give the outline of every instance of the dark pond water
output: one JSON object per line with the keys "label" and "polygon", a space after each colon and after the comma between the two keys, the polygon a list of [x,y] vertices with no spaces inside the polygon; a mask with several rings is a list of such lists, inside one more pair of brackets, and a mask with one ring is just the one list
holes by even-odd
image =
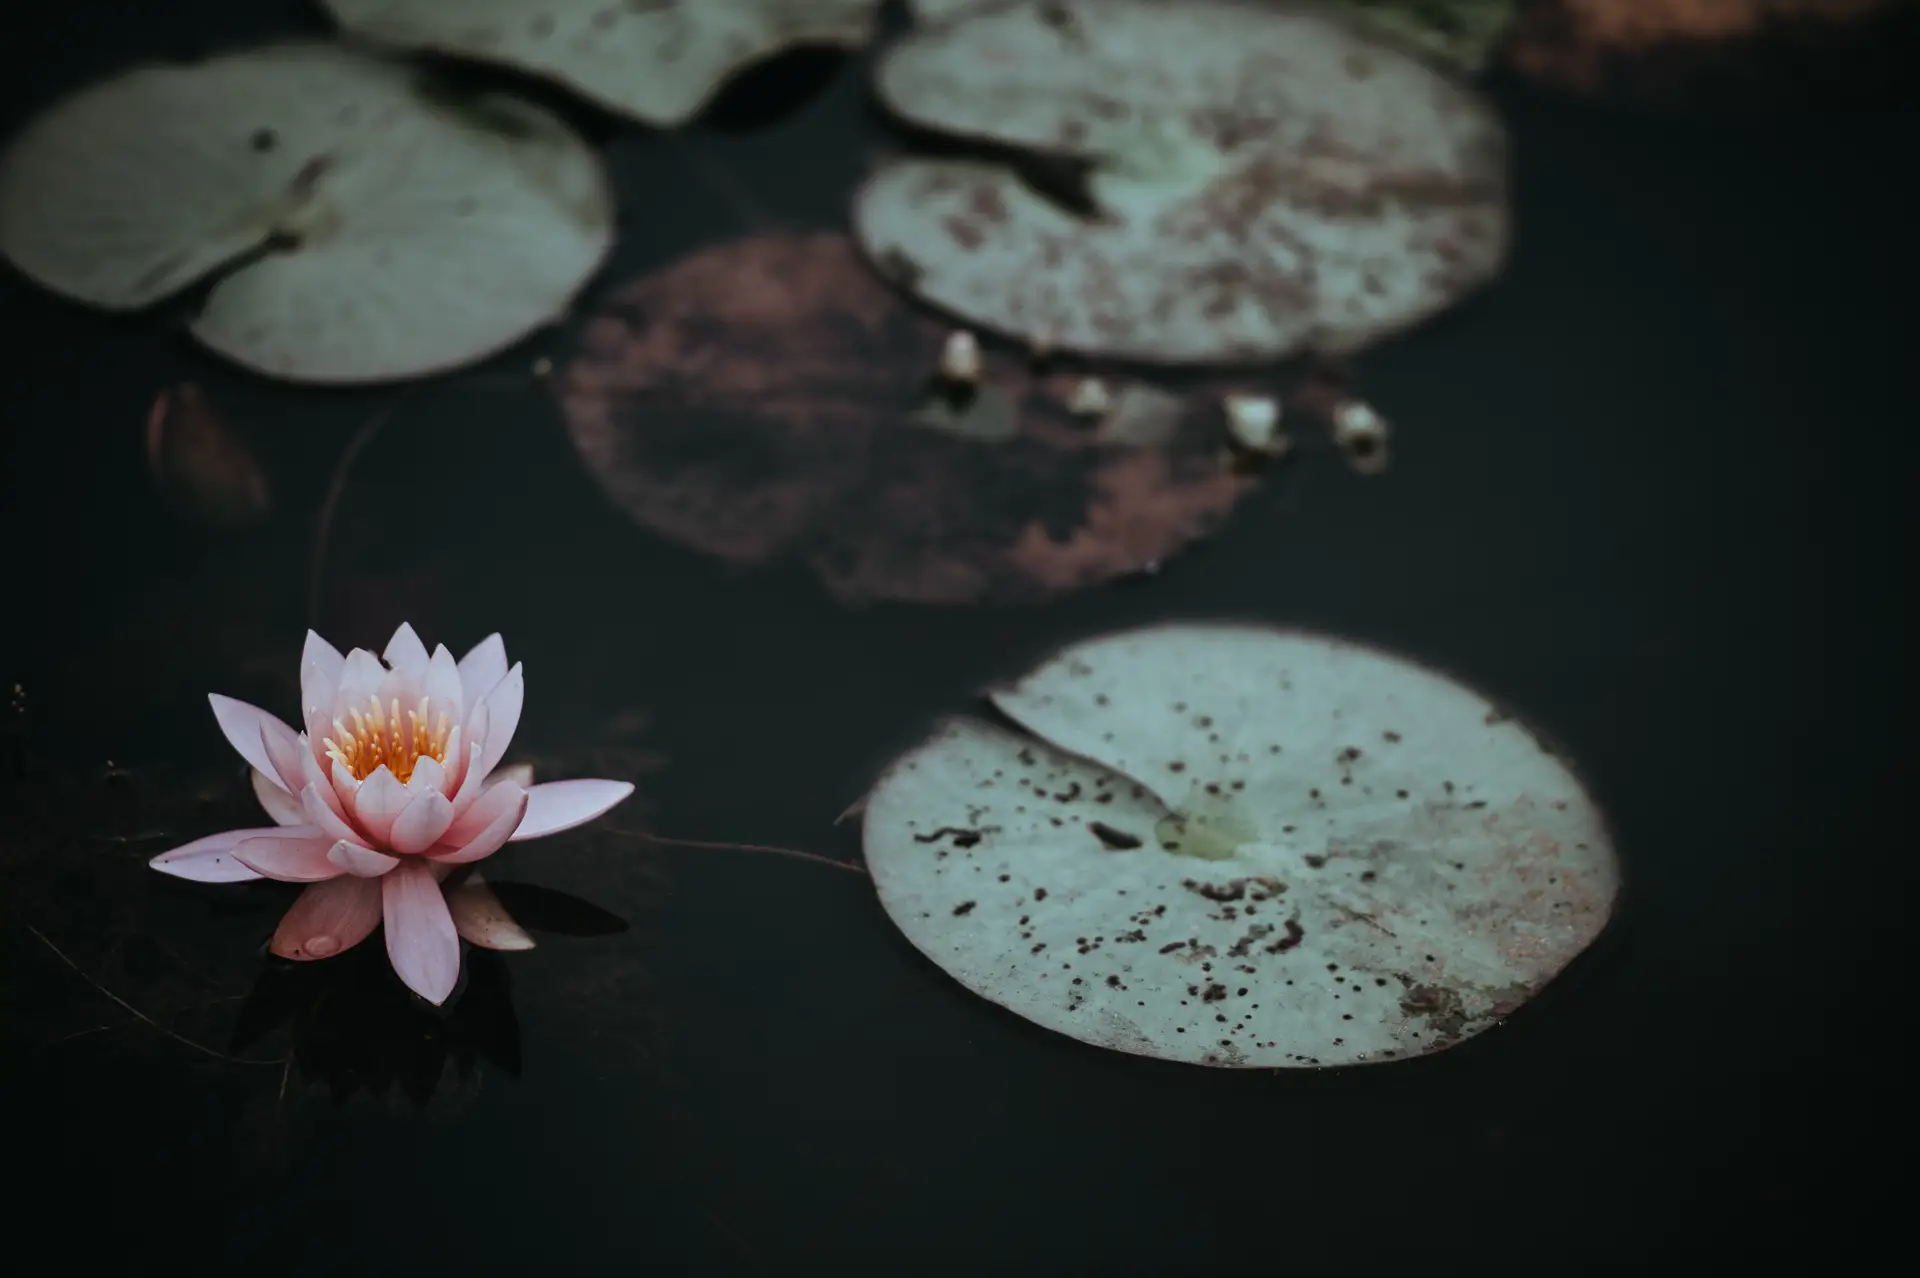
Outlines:
{"label": "dark pond water", "polygon": [[[1891,1068],[1907,737],[1912,431],[1913,198],[1887,176],[1912,139],[1911,103],[1725,123],[1621,114],[1502,86],[1516,141],[1519,246],[1506,278],[1452,318],[1364,357],[1360,384],[1399,429],[1393,468],[1364,480],[1326,455],[1282,474],[1216,538],[1150,579],[1026,610],[844,609],[799,568],[737,573],[638,533],[599,497],[526,365],[570,340],[547,335],[473,376],[411,393],[360,457],[339,508],[318,611],[324,634],[375,647],[401,618],[459,649],[497,628],[529,672],[519,754],[641,784],[606,828],[509,849],[497,874],[560,930],[529,954],[477,958],[453,1013],[430,1018],[398,996],[376,950],[288,975],[258,959],[288,888],[198,888],[153,875],[144,859],[173,840],[252,821],[245,783],[205,708],[214,689],[291,710],[314,514],[344,444],[392,392],[298,392],[241,376],[154,323],[87,315],[5,275],[7,623],[0,630],[0,680],[11,690],[0,959],[13,1239],[125,1262],[271,1263],[279,1271],[616,1264],[754,1272],[860,1260],[964,1272],[1372,1266],[1469,1256],[1621,1263],[1818,1243],[1834,1255],[1865,1239],[1882,1195],[1860,1164]],[[1613,820],[1630,880],[1618,925],[1569,975],[1505,1026],[1432,1059],[1338,1075],[1244,1075],[1168,1067],[1080,1048],[967,995],[895,935],[862,877],[776,856],[643,845],[620,828],[856,856],[857,831],[833,820],[935,718],[1069,638],[1168,616],[1297,622],[1392,646],[1446,668],[1512,706],[1564,743]],[[824,64],[730,98],[733,116],[674,139],[623,130],[611,144],[628,227],[605,281],[619,282],[759,218],[832,227],[875,139],[855,67]],[[173,4],[164,31],[133,4],[70,4],[8,49],[8,124],[56,90],[134,56],[317,26],[297,5]],[[261,529],[219,534],[180,521],[152,492],[139,429],[156,390],[184,378],[204,385],[268,461],[276,513]]]}

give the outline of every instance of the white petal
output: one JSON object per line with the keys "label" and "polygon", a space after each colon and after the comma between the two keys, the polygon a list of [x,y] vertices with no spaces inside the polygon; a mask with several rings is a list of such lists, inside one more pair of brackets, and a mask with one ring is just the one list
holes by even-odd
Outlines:
{"label": "white petal", "polygon": [[632,794],[634,787],[631,783],[607,780],[583,779],[547,783],[534,786],[529,790],[525,817],[510,838],[515,842],[549,835],[580,826],[598,817]]}
{"label": "white petal", "polygon": [[251,774],[252,788],[264,811],[280,826],[298,825],[307,821],[299,798],[279,785],[258,769],[252,769]]}

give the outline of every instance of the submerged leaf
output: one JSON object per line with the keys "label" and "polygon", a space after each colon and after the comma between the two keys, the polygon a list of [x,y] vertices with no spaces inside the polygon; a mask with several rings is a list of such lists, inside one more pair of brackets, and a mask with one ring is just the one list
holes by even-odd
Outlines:
{"label": "submerged leaf", "polygon": [[1176,625],[1114,635],[1070,647],[992,699],[1032,736],[971,720],[953,721],[892,766],[867,800],[864,853],[885,910],[913,944],[971,990],[1051,1030],[1119,1051],[1216,1066],[1307,1067],[1379,1062],[1441,1050],[1496,1025],[1553,979],[1607,924],[1620,881],[1604,820],[1570,771],[1534,736],[1465,687],[1404,660],[1333,639],[1248,627]]}
{"label": "submerged leaf", "polygon": [[1318,7],[1268,7],[1221,0],[1020,0],[921,30],[888,50],[877,75],[880,98],[909,123],[1078,165],[1086,174],[1087,217],[1037,193],[1022,175],[1000,163],[960,159],[904,159],[884,167],[856,197],[855,222],[863,247],[901,284],[968,321],[1059,349],[1159,362],[1262,362],[1303,350],[1350,351],[1437,313],[1494,276],[1507,247],[1504,130],[1478,97],[1390,41]]}
{"label": "submerged leaf", "polygon": [[877,0],[585,0],[328,0],[324,6],[350,32],[403,47],[425,49],[507,66],[551,79],[609,109],[660,126],[683,124],[709,102],[728,78],[747,66],[786,49],[802,45],[861,46],[871,37]]}
{"label": "submerged leaf", "polygon": [[1068,396],[1015,361],[986,351],[974,413],[1009,412],[1013,421],[961,417],[965,429],[928,429],[924,414],[947,332],[876,278],[843,235],[757,235],[705,250],[625,289],[590,324],[582,350],[557,382],[571,435],[602,486],[637,522],[695,548],[746,565],[799,556],[842,598],[951,603],[1029,601],[1101,582],[1157,563],[1218,526],[1251,484],[1219,467],[1213,404],[1196,401],[1160,447],[1111,448],[1069,410]]}
{"label": "submerged leaf", "polygon": [[506,347],[562,312],[612,244],[612,199],[598,157],[554,116],[501,95],[467,98],[432,87],[419,69],[322,43],[296,43],[251,50],[190,65],[142,67],[79,92],[35,119],[0,159],[0,251],[43,286],[84,303],[115,310],[145,308],[223,271],[190,329],[203,344],[258,372],[310,383],[376,382],[429,373],[473,362]]}
{"label": "submerged leaf", "polygon": [[182,383],[157,395],[146,424],[146,445],[150,469],[158,486],[184,513],[201,522],[219,526],[245,526],[263,521],[271,509],[266,477],[250,448],[207,400],[203,392],[193,383]]}

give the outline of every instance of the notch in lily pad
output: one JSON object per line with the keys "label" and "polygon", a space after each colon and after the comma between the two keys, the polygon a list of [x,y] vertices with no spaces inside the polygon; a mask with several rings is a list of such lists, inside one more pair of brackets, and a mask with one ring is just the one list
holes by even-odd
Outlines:
{"label": "notch in lily pad", "polygon": [[1613,912],[1621,875],[1605,821],[1569,767],[1534,735],[1474,691],[1406,659],[1335,638],[1259,627],[1181,624],[1122,633],[1074,645],[991,697],[1022,730],[954,719],[890,768],[866,802],[864,853],[885,910],[913,945],[972,991],[1036,1023],[1097,1047],[1217,1067],[1306,1068],[1385,1063],[1439,1051],[1492,1028],[1533,997],[1599,936]]}
{"label": "notch in lily pad", "polygon": [[678,126],[698,114],[736,72],[783,51],[803,46],[859,48],[871,38],[879,0],[460,0],[323,0],[327,11],[348,31],[370,40],[506,66],[553,81],[606,109],[659,127]]}
{"label": "notch in lily pad", "polygon": [[495,354],[561,315],[611,247],[614,224],[612,195],[596,155],[555,116],[510,96],[452,94],[417,68],[325,43],[290,43],[228,54],[190,65],[147,65],[82,90],[31,121],[0,159],[0,252],[43,287],[85,304],[116,311],[143,309],[213,281],[189,329],[205,345],[262,374],[312,383],[372,383],[446,371]]}
{"label": "notch in lily pad", "polygon": [[907,123],[1085,170],[1094,216],[1083,216],[1037,193],[1014,167],[983,159],[902,158],[881,169],[856,196],[855,225],[865,251],[904,286],[967,322],[1068,352],[1160,363],[1257,363],[1308,351],[1351,352],[1445,310],[1493,277],[1504,262],[1508,235],[1504,129],[1476,94],[1412,52],[1322,6],[1264,6],[1220,0],[1018,0],[918,30],[887,51],[876,72],[880,99]]}

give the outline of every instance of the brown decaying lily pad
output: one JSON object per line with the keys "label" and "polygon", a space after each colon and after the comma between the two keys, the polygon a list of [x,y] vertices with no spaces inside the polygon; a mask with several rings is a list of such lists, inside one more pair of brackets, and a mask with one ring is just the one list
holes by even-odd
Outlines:
{"label": "brown decaying lily pad", "polygon": [[979,395],[1006,395],[1018,406],[1019,434],[1003,441],[972,439],[914,422],[948,329],[912,308],[875,276],[843,234],[756,235],[703,250],[624,289],[595,318],[556,386],[572,437],[604,489],[636,522],[687,545],[744,566],[796,555],[846,601],[887,599],[927,603],[1001,603],[1037,600],[1149,568],[1219,525],[1252,482],[1221,467],[1217,405],[1197,398],[1170,443],[1159,447],[1117,447],[1069,412],[1070,378],[1037,378],[1011,358],[988,351]]}

